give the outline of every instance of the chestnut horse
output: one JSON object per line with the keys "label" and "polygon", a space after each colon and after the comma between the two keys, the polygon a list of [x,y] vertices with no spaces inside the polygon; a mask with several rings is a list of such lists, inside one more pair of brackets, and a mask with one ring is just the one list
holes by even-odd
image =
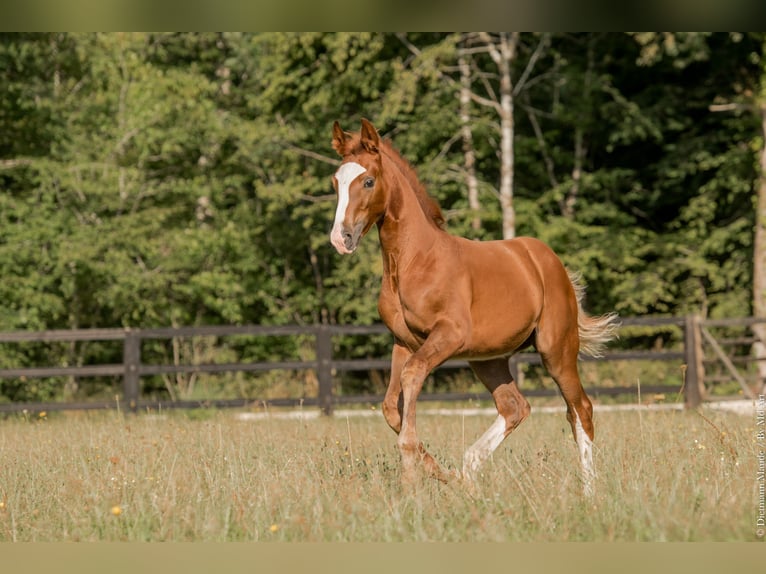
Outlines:
{"label": "chestnut horse", "polygon": [[590,317],[581,308],[583,289],[550,248],[537,239],[522,237],[509,240],[480,242],[450,235],[443,230],[444,220],[437,202],[428,196],[410,164],[363,118],[360,133],[345,133],[335,121],[332,145],[343,161],[332,179],[338,200],[330,241],[340,254],[353,254],[363,236],[376,224],[382,249],[383,275],[378,307],[381,318],[394,335],[390,380],[382,408],[387,423],[398,435],[397,444],[401,454],[403,483],[415,480],[418,466],[422,464],[429,475],[445,482],[458,474],[447,472],[424,448],[416,433],[416,400],[429,373],[449,358],[465,358],[492,395],[499,415],[493,424],[464,454],[462,477],[472,483],[481,464],[530,413],[530,404],[521,394],[509,370],[509,357],[520,348],[533,344],[560,389],[567,406],[567,416],[578,448],[585,493],[591,493],[594,476],[592,453],[593,436],[592,405],[581,384],[577,363],[579,351],[596,356],[614,333],[616,314]]}

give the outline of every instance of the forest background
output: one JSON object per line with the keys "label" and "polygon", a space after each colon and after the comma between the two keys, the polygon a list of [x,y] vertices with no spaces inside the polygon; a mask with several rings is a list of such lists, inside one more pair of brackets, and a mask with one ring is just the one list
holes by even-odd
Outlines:
{"label": "forest background", "polygon": [[[376,241],[370,236],[353,257],[338,257],[327,240],[336,204],[330,180],[338,160],[330,145],[333,120],[354,131],[367,116],[417,168],[420,178],[445,211],[449,232],[481,240],[531,234],[547,242],[588,284],[586,308],[593,313],[616,311],[622,316],[699,314],[711,317],[764,316],[762,205],[766,74],[763,33],[102,33],[3,33],[0,42],[0,331],[228,324],[370,324],[378,321],[376,305],[381,265]],[[75,344],[56,347],[3,346],[0,367],[34,365],[53,352],[64,365],[108,362],[121,351],[106,344]],[[225,350],[209,345],[156,347],[172,360],[230,351],[249,361],[310,352],[301,338],[270,342],[242,339]],[[79,386],[2,380],[0,400],[41,400],[85,390]],[[384,356],[391,341],[374,338],[353,351],[368,356]]]}

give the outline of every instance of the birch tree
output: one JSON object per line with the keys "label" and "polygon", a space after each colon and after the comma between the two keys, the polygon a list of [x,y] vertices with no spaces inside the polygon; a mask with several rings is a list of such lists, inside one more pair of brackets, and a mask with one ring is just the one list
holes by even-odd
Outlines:
{"label": "birch tree", "polygon": [[[756,100],[755,111],[760,116],[761,124],[761,138],[759,156],[759,175],[756,190],[757,195],[754,232],[753,283],[753,315],[759,319],[766,319],[766,63],[762,68],[760,92]],[[760,323],[752,326],[757,339],[753,346],[753,353],[757,359],[760,393],[766,392],[766,324]],[[763,45],[766,49],[766,39]]]}
{"label": "birch tree", "polygon": [[[762,140],[759,165],[760,169],[757,190],[757,195],[754,237],[753,286],[753,313],[756,318],[766,319],[766,96],[766,73],[764,73],[762,91],[758,108],[760,114],[762,126]],[[760,394],[766,390],[766,324],[760,323],[753,326],[753,330],[758,339],[753,346],[753,351],[758,363]]]}
{"label": "birch tree", "polygon": [[477,49],[472,52],[485,51],[491,58],[497,70],[498,86],[497,92],[483,77],[482,83],[485,89],[485,95],[481,95],[473,91],[469,92],[471,99],[481,105],[487,106],[495,110],[499,119],[500,145],[499,153],[500,161],[500,173],[498,195],[502,213],[502,235],[505,240],[516,236],[516,215],[513,202],[514,162],[514,97],[512,71],[512,66],[517,56],[520,33],[516,32],[508,33],[497,33],[499,34],[479,33],[476,38]]}
{"label": "birch tree", "polygon": [[481,207],[479,199],[478,181],[475,166],[476,157],[471,126],[471,83],[472,73],[470,64],[465,53],[461,50],[458,56],[458,65],[460,73],[460,95],[459,93],[461,134],[468,204],[471,211],[471,226],[473,230],[478,232],[481,228]]}
{"label": "birch tree", "polygon": [[[502,235],[505,240],[516,236],[516,212],[514,204],[514,189],[515,161],[514,142],[516,129],[514,116],[515,100],[525,86],[535,68],[536,64],[548,45],[548,35],[543,35],[539,37],[535,47],[516,83],[513,75],[519,54],[521,43],[521,34],[517,32],[495,34],[484,32],[466,36],[465,46],[460,52],[459,66],[461,77],[461,103],[468,100],[493,110],[497,117],[500,136],[500,143],[498,151],[499,163],[499,180],[497,192],[502,214]],[[472,65],[465,61],[480,54],[488,54],[494,68],[493,73],[488,73],[487,68],[476,64]],[[472,78],[468,73],[469,69],[477,70]]]}

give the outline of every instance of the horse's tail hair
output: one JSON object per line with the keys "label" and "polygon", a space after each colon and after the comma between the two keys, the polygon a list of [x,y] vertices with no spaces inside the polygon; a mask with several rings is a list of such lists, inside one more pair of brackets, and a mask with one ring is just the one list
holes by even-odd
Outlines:
{"label": "horse's tail hair", "polygon": [[585,293],[585,286],[580,274],[567,270],[571,282],[576,296],[578,311],[578,327],[581,353],[594,357],[602,357],[606,344],[617,337],[616,332],[620,325],[618,315],[614,312],[598,316],[590,316],[583,310],[582,303]]}

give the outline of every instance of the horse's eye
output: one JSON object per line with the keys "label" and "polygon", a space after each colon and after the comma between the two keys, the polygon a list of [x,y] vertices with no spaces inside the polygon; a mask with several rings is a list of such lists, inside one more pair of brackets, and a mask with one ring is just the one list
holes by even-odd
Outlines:
{"label": "horse's eye", "polygon": [[363,187],[369,189],[373,187],[375,182],[374,178],[370,177],[366,178],[363,183]]}

